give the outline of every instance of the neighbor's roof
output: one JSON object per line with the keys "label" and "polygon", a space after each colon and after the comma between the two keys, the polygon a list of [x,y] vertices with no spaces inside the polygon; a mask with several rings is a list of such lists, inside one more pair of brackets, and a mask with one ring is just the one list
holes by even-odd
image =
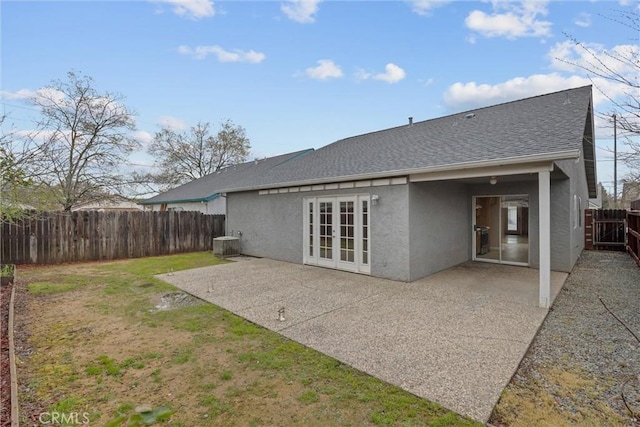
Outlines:
{"label": "neighbor's roof", "polygon": [[595,194],[595,161],[593,132],[592,94],[591,85],[496,105],[343,139],[300,157],[253,175],[255,179],[229,180],[217,188],[224,192],[349,180],[417,173],[475,165],[479,167],[501,161],[520,162],[577,158],[580,152],[584,154],[589,190]]}
{"label": "neighbor's roof", "polygon": [[309,149],[258,160],[256,160],[224,168],[216,172],[187,183],[139,203],[145,205],[169,203],[206,202],[217,198],[222,189],[236,187],[251,186],[270,169],[311,152],[314,149]]}

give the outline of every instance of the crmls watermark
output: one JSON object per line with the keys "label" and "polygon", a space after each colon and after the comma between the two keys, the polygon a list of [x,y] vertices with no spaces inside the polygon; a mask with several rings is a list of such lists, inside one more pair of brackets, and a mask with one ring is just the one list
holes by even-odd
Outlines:
{"label": "crmls watermark", "polygon": [[89,412],[67,412],[69,413],[62,412],[52,411],[50,412],[44,412],[40,414],[38,418],[39,422],[43,425],[63,425],[67,426],[70,425],[76,425],[89,424]]}

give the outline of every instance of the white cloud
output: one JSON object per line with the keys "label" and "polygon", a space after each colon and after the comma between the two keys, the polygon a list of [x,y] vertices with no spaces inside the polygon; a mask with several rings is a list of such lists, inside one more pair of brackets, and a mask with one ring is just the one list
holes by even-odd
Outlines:
{"label": "white cloud", "polygon": [[448,87],[444,95],[444,101],[447,106],[454,109],[463,110],[501,103],[543,94],[591,84],[589,78],[576,76],[565,77],[555,73],[550,74],[539,74],[526,77],[517,77],[507,81],[493,85],[470,82],[464,83],[458,82]]}
{"label": "white cloud", "polygon": [[166,128],[174,130],[184,130],[188,128],[188,125],[183,121],[177,118],[170,116],[162,116],[157,119],[157,125],[162,128]]}
{"label": "white cloud", "polygon": [[340,67],[330,60],[323,59],[317,61],[319,65],[315,67],[310,67],[305,70],[306,75],[311,78],[315,79],[324,80],[331,78],[339,78],[343,76],[343,73]]}
{"label": "white cloud", "polygon": [[21,89],[15,92],[9,91],[4,90],[0,91],[0,98],[8,100],[27,100],[32,99],[36,96],[36,92],[28,89]]}
{"label": "white cloud", "polygon": [[59,90],[49,87],[45,87],[34,91],[27,89],[21,89],[15,92],[7,91],[1,91],[0,94],[1,98],[9,100],[20,100],[43,105],[50,105],[55,103],[59,104],[67,102],[67,95]]}
{"label": "white cloud", "polygon": [[631,58],[637,58],[640,53],[640,45],[617,45],[608,50],[603,45],[596,43],[586,43],[578,44],[568,40],[563,42],[557,43],[551,48],[548,54],[552,68],[563,71],[586,74],[608,74],[612,72],[624,77],[631,81],[637,80],[638,67],[637,63],[634,64]]}
{"label": "white cloud", "polygon": [[215,16],[215,11],[213,2],[209,0],[150,0],[154,3],[159,3],[172,5],[174,13],[179,16],[191,19],[197,19]]}
{"label": "white cloud", "polygon": [[315,15],[318,11],[318,6],[323,0],[289,0],[286,2],[281,4],[281,11],[290,19],[299,23],[313,23],[315,20]]}
{"label": "white cloud", "polygon": [[361,81],[369,79],[371,77],[371,73],[367,72],[363,69],[357,69],[355,76],[356,81]]}
{"label": "white cloud", "polygon": [[406,74],[404,70],[398,66],[392,63],[388,63],[385,67],[385,73],[372,73],[362,69],[358,69],[355,74],[356,81],[361,81],[371,79],[377,80],[384,81],[388,83],[397,83],[405,78]]}
{"label": "white cloud", "polygon": [[431,86],[434,82],[434,78],[429,78],[424,80],[420,80],[418,81],[426,87]]}
{"label": "white cloud", "polygon": [[411,0],[410,2],[412,5],[412,11],[417,14],[424,16],[430,16],[433,10],[451,3],[451,0]]}
{"label": "white cloud", "polygon": [[146,131],[140,130],[132,132],[132,137],[139,142],[144,146],[149,146],[153,141],[153,135],[150,133]]}
{"label": "white cloud", "polygon": [[237,62],[260,63],[267,57],[264,53],[257,52],[253,50],[245,51],[235,49],[232,51],[228,51],[217,45],[205,46],[196,46],[194,49],[188,46],[182,45],[177,48],[179,53],[192,56],[197,59],[203,59],[212,54],[217,56],[218,60],[221,62]]}
{"label": "white cloud", "polygon": [[591,16],[589,13],[583,12],[579,14],[579,15],[574,21],[575,25],[586,28],[591,26]]}
{"label": "white cloud", "polygon": [[396,83],[404,79],[406,75],[404,70],[398,66],[392,63],[388,63],[385,67],[385,72],[376,74],[372,76],[373,79],[378,80],[384,81],[388,83]]}
{"label": "white cloud", "polygon": [[[594,84],[593,97],[595,106],[607,103],[609,99],[624,96],[626,87],[602,78],[590,78],[578,75],[564,76],[558,73],[549,74],[538,74],[525,77],[517,77],[498,84],[478,84],[474,82],[458,82],[448,87],[444,95],[444,102],[451,109],[460,111],[497,104],[558,91]],[[607,94],[606,97],[601,91]]]}
{"label": "white cloud", "polygon": [[540,20],[538,16],[546,16],[548,12],[547,9],[547,1],[529,1],[517,2],[501,1],[493,0],[493,12],[489,14],[479,10],[475,10],[470,13],[465,20],[465,23],[468,28],[486,37],[505,37],[511,39],[522,37],[545,37],[551,35],[551,22]]}

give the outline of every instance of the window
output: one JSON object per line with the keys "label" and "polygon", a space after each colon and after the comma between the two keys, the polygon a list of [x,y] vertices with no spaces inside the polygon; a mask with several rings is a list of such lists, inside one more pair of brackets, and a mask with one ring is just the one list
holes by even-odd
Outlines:
{"label": "window", "polygon": [[581,227],[582,227],[582,214],[581,201],[581,197],[579,197],[578,200],[578,213],[577,211],[578,219],[578,226]]}

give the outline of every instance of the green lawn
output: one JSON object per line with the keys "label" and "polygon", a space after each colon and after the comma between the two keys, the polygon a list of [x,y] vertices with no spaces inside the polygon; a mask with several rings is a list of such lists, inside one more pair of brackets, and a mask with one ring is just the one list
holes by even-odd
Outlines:
{"label": "green lawn", "polygon": [[[205,252],[122,261],[18,268],[19,283],[26,284],[27,310],[17,316],[29,335],[30,355],[19,361],[19,379],[22,386],[22,422],[27,426],[32,417],[43,411],[76,412],[87,417],[92,425],[161,423],[177,426],[230,425],[341,425],[454,426],[479,425],[439,406],[351,368],[338,361],[249,322],[218,307],[204,302],[170,310],[159,311],[154,308],[162,295],[179,290],[155,278],[155,274],[218,264],[222,261]],[[136,414],[142,404],[147,407],[143,414]]]}

